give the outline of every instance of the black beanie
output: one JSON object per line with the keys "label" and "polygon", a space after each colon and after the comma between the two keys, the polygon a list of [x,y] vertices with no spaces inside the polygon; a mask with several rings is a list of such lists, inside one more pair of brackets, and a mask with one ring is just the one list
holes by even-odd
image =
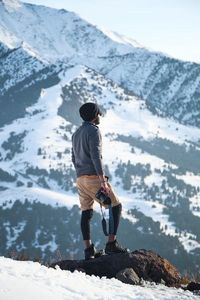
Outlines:
{"label": "black beanie", "polygon": [[90,102],[88,102],[84,104],[80,107],[79,111],[81,118],[85,121],[91,121],[96,118],[99,113],[101,116],[101,112],[97,104]]}

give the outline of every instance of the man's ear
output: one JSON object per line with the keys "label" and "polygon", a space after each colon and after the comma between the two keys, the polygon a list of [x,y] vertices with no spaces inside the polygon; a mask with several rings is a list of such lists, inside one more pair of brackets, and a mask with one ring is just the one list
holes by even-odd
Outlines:
{"label": "man's ear", "polygon": [[100,123],[100,118],[99,113],[92,122],[96,125],[99,125]]}
{"label": "man's ear", "polygon": [[92,121],[93,122],[98,118],[99,114],[98,113]]}

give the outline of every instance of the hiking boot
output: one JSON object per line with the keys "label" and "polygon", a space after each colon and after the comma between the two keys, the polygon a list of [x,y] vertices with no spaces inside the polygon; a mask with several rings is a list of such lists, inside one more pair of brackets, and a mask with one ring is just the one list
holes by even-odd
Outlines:
{"label": "hiking boot", "polygon": [[91,244],[89,247],[84,250],[85,256],[85,260],[89,260],[90,259],[99,257],[105,254],[104,251],[105,250],[97,250],[94,246],[94,244]]}
{"label": "hiking boot", "polygon": [[118,244],[120,243],[117,242],[117,240],[111,242],[107,242],[105,249],[105,253],[107,254],[122,253],[127,253],[129,252],[127,248],[124,248]]}
{"label": "hiking boot", "polygon": [[94,244],[91,244],[89,247],[84,250],[85,256],[85,260],[87,260],[93,258],[94,258],[96,250],[94,246]]}

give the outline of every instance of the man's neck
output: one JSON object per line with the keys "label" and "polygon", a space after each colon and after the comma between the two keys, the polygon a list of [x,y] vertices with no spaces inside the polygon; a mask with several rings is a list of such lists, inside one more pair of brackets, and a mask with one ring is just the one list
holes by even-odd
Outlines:
{"label": "man's neck", "polygon": [[97,126],[99,125],[94,123],[96,122],[90,121],[84,121],[83,124],[90,124],[96,126]]}

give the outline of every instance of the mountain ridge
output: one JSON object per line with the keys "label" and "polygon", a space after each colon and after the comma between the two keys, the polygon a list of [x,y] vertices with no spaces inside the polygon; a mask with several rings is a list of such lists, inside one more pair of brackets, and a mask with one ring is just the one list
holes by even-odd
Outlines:
{"label": "mountain ridge", "polygon": [[[165,117],[171,117],[181,123],[200,127],[200,115],[199,117],[200,103],[199,99],[200,93],[200,65],[195,63],[185,62],[168,57],[160,53],[151,52],[144,48],[135,47],[128,42],[122,39],[115,41],[110,39],[109,36],[79,17],[74,13],[63,10],[59,10],[24,3],[16,13],[12,13],[12,20],[9,12],[4,11],[0,12],[2,18],[0,22],[0,41],[5,44],[14,44],[18,47],[21,45],[30,55],[38,58],[47,63],[66,66],[72,64],[78,64],[85,65],[92,68],[121,85],[131,93],[146,101],[151,111],[158,115]],[[58,24],[51,29],[52,23]],[[34,32],[31,30],[34,26]]]}

